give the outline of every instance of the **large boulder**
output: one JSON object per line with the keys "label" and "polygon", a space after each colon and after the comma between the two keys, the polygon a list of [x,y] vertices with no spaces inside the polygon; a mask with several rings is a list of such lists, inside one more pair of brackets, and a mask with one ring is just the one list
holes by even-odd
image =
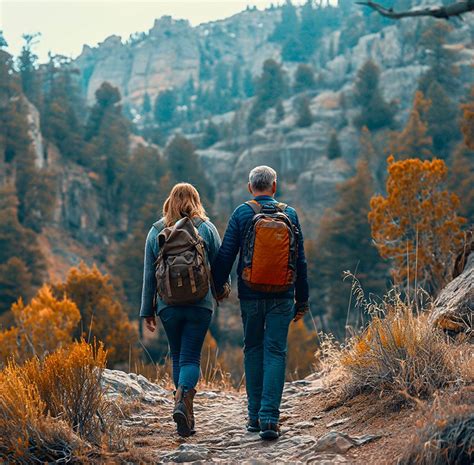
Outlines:
{"label": "large boulder", "polygon": [[463,332],[472,334],[474,318],[474,254],[470,254],[468,258],[463,272],[447,285],[440,293],[434,303],[433,309],[429,319],[433,325],[447,331],[458,333]]}

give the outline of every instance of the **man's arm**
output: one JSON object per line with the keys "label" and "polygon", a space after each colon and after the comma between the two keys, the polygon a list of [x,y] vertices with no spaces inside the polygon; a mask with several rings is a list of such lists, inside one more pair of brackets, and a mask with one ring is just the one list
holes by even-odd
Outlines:
{"label": "man's arm", "polygon": [[143,282],[141,302],[140,317],[153,317],[155,314],[154,300],[156,295],[157,285],[155,275],[155,262],[157,257],[155,255],[152,244],[153,238],[157,239],[153,227],[148,233],[145,245],[144,261]]}
{"label": "man's arm", "polygon": [[212,265],[212,271],[215,288],[218,294],[222,292],[224,284],[227,282],[233,265],[239,251],[240,245],[240,229],[235,210],[230,219],[220,248]]}
{"label": "man's arm", "polygon": [[299,304],[307,303],[309,298],[309,290],[307,272],[307,263],[305,255],[304,246],[304,241],[303,234],[296,211],[295,213],[295,224],[297,227],[299,232],[298,241],[298,251],[296,269],[297,274],[295,286],[295,299],[298,305]]}

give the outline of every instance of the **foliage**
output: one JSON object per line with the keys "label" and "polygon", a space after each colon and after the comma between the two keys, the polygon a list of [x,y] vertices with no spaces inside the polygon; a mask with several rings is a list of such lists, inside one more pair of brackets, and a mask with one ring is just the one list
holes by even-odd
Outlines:
{"label": "foliage", "polygon": [[333,131],[330,138],[327,149],[327,157],[331,160],[339,158],[342,156],[342,152],[339,141],[337,136],[337,132]]}
{"label": "foliage", "polygon": [[351,325],[357,328],[362,324],[364,316],[354,311],[350,306],[351,285],[348,281],[342,282],[344,271],[350,270],[356,273],[358,278],[370,293],[382,294],[385,290],[386,268],[371,240],[370,231],[370,226],[367,220],[370,199],[373,194],[373,183],[368,164],[364,159],[358,162],[356,175],[338,186],[339,198],[336,204],[332,209],[328,209],[321,220],[319,233],[316,241],[314,263],[314,276],[310,276],[311,282],[318,282],[317,295],[317,300],[321,302],[326,311],[331,332],[342,338],[345,334],[346,325]]}
{"label": "foliage", "polygon": [[341,364],[348,376],[344,389],[345,396],[351,397],[365,391],[380,393],[391,395],[399,402],[415,397],[421,398],[433,395],[436,391],[457,379],[459,370],[452,350],[441,334],[433,330],[426,315],[414,315],[411,308],[400,300],[400,295],[393,293],[385,297],[382,303],[371,305],[372,318],[363,333],[350,339],[341,355]]}
{"label": "foliage", "polygon": [[285,117],[285,112],[284,107],[281,100],[280,100],[277,104],[275,108],[275,123],[278,123],[282,121]]}
{"label": "foliage", "polygon": [[166,124],[171,122],[175,114],[177,104],[175,92],[171,89],[169,89],[159,93],[156,99],[154,111],[155,119],[158,123],[162,124]]}
{"label": "foliage", "polygon": [[366,127],[370,130],[377,130],[391,125],[393,121],[394,110],[383,98],[379,85],[380,70],[375,63],[369,60],[360,68],[357,74],[354,91],[354,102],[361,107],[361,111],[354,121],[355,125],[359,127]]}
{"label": "foliage", "polygon": [[464,137],[464,142],[470,149],[474,150],[474,84],[471,88],[470,97],[469,103],[462,105],[463,113],[463,118],[462,122],[461,127]]}
{"label": "foliage", "polygon": [[293,89],[295,93],[298,93],[315,88],[316,84],[314,76],[314,71],[312,67],[308,65],[304,64],[300,64],[297,69],[295,73],[294,78]]}
{"label": "foliage", "polygon": [[281,19],[279,23],[277,23],[273,32],[269,39],[272,41],[283,43],[297,30],[299,22],[295,6],[292,4],[291,0],[286,0],[286,2],[283,6],[281,10]]}
{"label": "foliage", "polygon": [[373,238],[381,256],[392,261],[392,274],[396,283],[407,283],[408,287],[416,288],[418,284],[435,293],[449,280],[453,254],[459,245],[462,237],[461,226],[465,220],[455,213],[459,207],[459,198],[444,188],[448,172],[446,165],[442,160],[422,161],[418,159],[409,159],[396,162],[392,156],[387,159],[388,165],[388,177],[386,185],[387,196],[378,195],[371,198],[371,209],[369,216]]}
{"label": "foliage", "polygon": [[38,106],[40,102],[40,84],[36,70],[38,57],[33,50],[37,38],[39,34],[23,34],[23,38],[25,42],[23,46],[19,57],[18,58],[18,66],[20,74],[22,87],[23,92],[29,100],[31,102]]}
{"label": "foliage", "polygon": [[8,310],[13,302],[19,297],[30,298],[33,287],[42,284],[45,273],[45,259],[39,247],[36,234],[31,230],[22,225],[18,220],[18,202],[13,186],[7,185],[0,189],[0,280],[1,290],[5,293],[0,305],[0,312]]}
{"label": "foliage", "polygon": [[407,123],[404,129],[399,133],[393,135],[390,147],[391,153],[398,158],[404,159],[417,157],[425,159],[432,157],[432,138],[428,133],[428,127],[424,120],[431,105],[431,101],[425,99],[421,91],[416,91],[412,109]]}
{"label": "foliage", "polygon": [[313,121],[313,117],[309,105],[309,99],[303,96],[298,103],[298,110],[296,124],[299,127],[310,127]]}
{"label": "foliage", "polygon": [[207,148],[213,145],[217,142],[219,141],[220,137],[219,129],[217,125],[211,121],[210,120],[206,126],[206,127],[204,132],[202,144],[204,148]]}
{"label": "foliage", "polygon": [[74,302],[65,297],[60,300],[56,299],[48,286],[44,285],[27,306],[21,299],[11,307],[14,318],[15,324],[12,328],[0,332],[0,358],[4,364],[10,358],[20,363],[34,356],[41,358],[59,348],[68,344],[72,341],[72,335],[80,320],[80,314]]}
{"label": "foliage", "polygon": [[403,465],[426,465],[465,464],[474,463],[474,418],[472,400],[460,405],[450,405],[447,409],[445,405],[438,401],[424,422],[420,422],[416,433],[399,463]]}
{"label": "foliage", "polygon": [[77,305],[80,312],[81,320],[80,328],[74,333],[77,339],[83,337],[87,340],[97,340],[103,343],[108,353],[108,359],[111,364],[123,363],[128,362],[137,340],[137,331],[128,318],[110,282],[109,276],[102,274],[94,265],[91,269],[81,263],[77,268],[72,268],[67,275],[65,282],[53,285],[53,294],[59,298],[66,297]]}
{"label": "foliage", "polygon": [[459,214],[467,219],[468,224],[474,224],[474,218],[474,145],[471,150],[461,141],[454,150],[452,156],[452,161],[449,178],[449,189],[456,194],[460,201]]}
{"label": "foliage", "polygon": [[106,356],[101,346],[94,347],[84,342],[79,342],[58,350],[41,361],[35,357],[21,366],[13,363],[8,365],[0,374],[0,459],[18,464],[64,462],[69,462],[89,451],[91,446],[102,447],[106,440],[111,445],[118,446],[116,423],[117,413],[106,400],[101,382]]}
{"label": "foliage", "polygon": [[176,135],[165,149],[165,154],[173,181],[178,182],[188,182],[192,184],[197,188],[204,203],[208,202],[211,203],[214,197],[214,193],[211,185],[207,179],[199,163],[198,158],[193,145],[188,139],[180,135]]}

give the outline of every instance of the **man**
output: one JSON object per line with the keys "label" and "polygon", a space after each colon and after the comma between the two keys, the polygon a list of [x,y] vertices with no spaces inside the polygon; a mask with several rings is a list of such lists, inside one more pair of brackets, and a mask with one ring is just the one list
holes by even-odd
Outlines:
{"label": "man", "polygon": [[[253,201],[242,204],[232,214],[220,249],[213,264],[213,277],[218,296],[222,291],[224,284],[228,278],[236,258],[239,253],[238,274],[238,289],[244,333],[244,359],[248,405],[248,431],[255,432],[259,431],[262,439],[275,439],[279,437],[279,410],[285,378],[288,327],[291,321],[299,321],[309,309],[308,296],[307,267],[304,250],[303,237],[296,211],[292,208],[277,202],[274,197],[277,189],[277,176],[275,171],[267,166],[258,166],[249,173],[248,191],[253,195]],[[257,247],[257,241],[265,250],[259,252],[260,260],[272,260],[280,256],[295,257],[294,270],[288,273],[291,280],[285,290],[275,292],[275,285],[251,285],[249,276],[256,271],[249,271],[248,260],[257,260],[255,247],[249,252],[249,246]],[[274,221],[259,240],[252,239],[249,230],[253,227],[258,215],[267,211],[269,215],[268,221],[264,218],[263,224]],[[292,244],[291,239],[294,238],[295,251],[293,255],[285,255],[285,250],[280,250]],[[262,277],[272,279],[272,275],[281,273],[276,269]],[[270,237],[279,228],[275,241]],[[283,233],[285,225],[285,220],[289,226],[287,232]],[[254,268],[259,268],[262,263],[254,263]],[[285,269],[292,268],[289,264]]]}

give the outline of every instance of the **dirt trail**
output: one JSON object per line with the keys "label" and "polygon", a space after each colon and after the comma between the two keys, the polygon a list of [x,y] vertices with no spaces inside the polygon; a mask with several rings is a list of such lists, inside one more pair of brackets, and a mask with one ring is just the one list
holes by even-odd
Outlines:
{"label": "dirt trail", "polygon": [[301,407],[304,402],[323,395],[325,390],[320,379],[307,379],[285,384],[282,407],[282,434],[279,440],[271,442],[263,442],[256,433],[249,433],[245,430],[246,418],[246,402],[244,393],[224,392],[213,390],[199,392],[196,397],[195,408],[197,423],[197,434],[190,438],[184,439],[177,437],[171,415],[172,407],[171,394],[139,377],[135,377],[144,391],[144,398],[151,402],[142,403],[143,407],[126,422],[132,441],[130,461],[162,463],[176,462],[260,464],[293,463],[328,464],[351,463],[346,456],[347,451],[378,438],[376,435],[350,436],[340,431],[332,431],[331,424],[323,434],[315,435],[311,433],[322,416],[317,415],[313,418],[302,415]]}

